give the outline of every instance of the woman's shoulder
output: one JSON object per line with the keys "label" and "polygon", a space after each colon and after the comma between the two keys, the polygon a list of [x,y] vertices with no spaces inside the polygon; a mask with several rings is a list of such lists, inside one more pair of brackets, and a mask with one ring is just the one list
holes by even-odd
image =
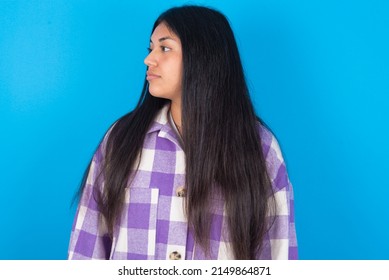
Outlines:
{"label": "woman's shoulder", "polygon": [[259,135],[260,135],[261,141],[262,146],[270,146],[271,144],[275,139],[275,137],[273,133],[267,125],[261,121],[257,121],[257,127]]}
{"label": "woman's shoulder", "polygon": [[265,156],[270,152],[268,151],[273,151],[277,153],[279,155],[280,159],[282,159],[282,155],[280,146],[278,141],[272,130],[264,123],[262,121],[258,121],[257,123],[257,127],[261,142],[261,143]]}
{"label": "woman's shoulder", "polygon": [[289,185],[289,181],[285,163],[282,151],[278,141],[276,137],[269,127],[261,123],[258,123],[258,127],[261,141],[261,144],[268,171],[268,174],[271,180],[276,191],[288,186]]}

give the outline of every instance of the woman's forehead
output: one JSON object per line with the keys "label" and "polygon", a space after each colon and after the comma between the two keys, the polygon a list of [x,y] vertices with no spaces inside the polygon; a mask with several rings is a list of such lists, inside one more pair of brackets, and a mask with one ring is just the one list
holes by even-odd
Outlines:
{"label": "woman's forehead", "polygon": [[169,39],[180,42],[178,41],[180,41],[178,36],[170,29],[166,23],[162,22],[154,29],[149,42],[154,43],[158,41],[162,41],[168,39]]}

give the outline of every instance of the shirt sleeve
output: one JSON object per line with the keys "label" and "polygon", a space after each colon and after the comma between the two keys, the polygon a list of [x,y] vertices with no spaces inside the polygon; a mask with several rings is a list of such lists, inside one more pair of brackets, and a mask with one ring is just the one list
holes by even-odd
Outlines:
{"label": "shirt sleeve", "polygon": [[278,143],[276,139],[271,133],[267,131],[267,144],[265,148],[265,155],[268,171],[274,191],[274,198],[270,204],[273,211],[270,212],[270,220],[272,223],[268,233],[267,248],[269,259],[298,259],[297,240],[295,226],[294,203],[293,188],[288,176],[286,166]]}
{"label": "shirt sleeve", "polygon": [[101,145],[100,146],[94,155],[90,165],[85,185],[78,207],[73,224],[68,253],[68,259],[109,259],[112,244],[111,239],[109,236],[105,221],[98,209],[95,197],[96,188],[102,188],[101,184],[96,184],[102,182],[102,177],[99,176],[103,155]]}

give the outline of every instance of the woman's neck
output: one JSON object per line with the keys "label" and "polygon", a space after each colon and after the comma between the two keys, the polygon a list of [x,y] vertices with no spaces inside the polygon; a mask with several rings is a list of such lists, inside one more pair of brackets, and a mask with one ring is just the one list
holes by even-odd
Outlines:
{"label": "woman's neck", "polygon": [[181,115],[181,103],[179,102],[172,101],[171,104],[170,109],[173,120],[180,134],[182,135]]}

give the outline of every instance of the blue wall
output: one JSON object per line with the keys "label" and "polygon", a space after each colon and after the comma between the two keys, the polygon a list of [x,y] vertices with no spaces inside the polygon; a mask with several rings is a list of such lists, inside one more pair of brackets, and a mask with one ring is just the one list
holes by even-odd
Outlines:
{"label": "blue wall", "polygon": [[[389,184],[385,177],[389,174],[389,131],[388,127],[389,83],[389,2],[384,0],[359,1],[355,0],[298,1],[243,0],[238,1],[191,1],[217,7],[230,18],[239,44],[247,76],[257,111],[276,133],[281,143],[295,191],[297,229],[301,259],[389,259]],[[0,174],[0,259],[66,259],[69,236],[75,210],[71,200],[94,149],[108,126],[120,116],[133,108],[141,90],[145,68],[143,63],[152,23],[160,12],[173,5],[187,3],[181,1],[86,1],[4,1],[0,2]]]}

